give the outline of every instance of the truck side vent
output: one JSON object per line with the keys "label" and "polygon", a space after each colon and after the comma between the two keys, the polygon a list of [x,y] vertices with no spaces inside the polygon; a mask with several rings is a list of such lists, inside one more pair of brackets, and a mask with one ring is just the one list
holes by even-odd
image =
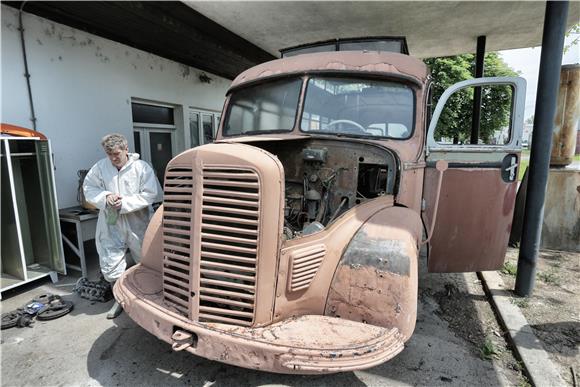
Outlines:
{"label": "truck side vent", "polygon": [[326,248],[324,244],[318,244],[299,249],[291,252],[290,259],[291,271],[290,269],[289,288],[290,291],[296,291],[303,290],[309,287],[325,257],[326,253]]}
{"label": "truck side vent", "polygon": [[223,167],[207,167],[203,168],[203,197],[202,206],[201,239],[199,305],[199,321],[224,323],[247,326],[253,325],[254,314],[260,217],[260,184],[258,174],[252,170]]}
{"label": "truck side vent", "polygon": [[168,170],[165,176],[164,189],[163,234],[163,293],[165,302],[181,314],[187,317],[191,316],[190,303],[191,289],[190,285],[191,265],[191,233],[192,213],[193,173],[191,168],[173,168]]}

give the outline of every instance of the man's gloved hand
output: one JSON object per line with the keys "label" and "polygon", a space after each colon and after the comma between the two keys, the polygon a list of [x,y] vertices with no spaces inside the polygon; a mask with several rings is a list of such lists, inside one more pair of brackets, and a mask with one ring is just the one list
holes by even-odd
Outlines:
{"label": "man's gloved hand", "polygon": [[108,206],[116,209],[120,209],[122,204],[121,202],[122,198],[122,197],[116,194],[109,194],[108,196],[107,194],[106,201]]}

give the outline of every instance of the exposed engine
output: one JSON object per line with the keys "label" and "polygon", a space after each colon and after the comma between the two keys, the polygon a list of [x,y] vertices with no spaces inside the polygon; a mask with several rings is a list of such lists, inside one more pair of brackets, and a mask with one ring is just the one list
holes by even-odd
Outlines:
{"label": "exposed engine", "polygon": [[320,139],[297,140],[253,143],[252,144],[275,154],[284,166],[285,180],[284,234],[287,240],[323,230],[344,212],[358,204],[381,195],[394,193],[397,167],[394,155],[385,148],[365,143]]}

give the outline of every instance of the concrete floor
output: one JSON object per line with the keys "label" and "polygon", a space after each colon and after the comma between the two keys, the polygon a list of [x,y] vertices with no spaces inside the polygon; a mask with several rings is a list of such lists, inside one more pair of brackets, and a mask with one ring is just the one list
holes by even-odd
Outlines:
{"label": "concrete floor", "polygon": [[[0,349],[2,357],[1,378],[3,386],[30,385],[88,386],[139,385],[247,386],[270,385],[309,386],[397,386],[402,385],[489,386],[514,384],[514,371],[503,368],[499,361],[482,360],[471,343],[456,335],[450,326],[435,313],[439,307],[435,298],[430,296],[445,289],[450,275],[428,275],[421,273],[418,321],[414,335],[407,343],[407,348],[393,360],[369,370],[322,376],[298,376],[273,374],[248,370],[211,361],[182,352],[173,352],[170,347],[139,327],[125,314],[114,320],[104,318],[111,303],[91,303],[70,292],[78,276],[63,277],[56,285],[46,281],[30,285],[15,292],[3,294],[2,312],[10,311],[24,304],[38,294],[49,292],[58,293],[75,303],[75,309],[68,315],[56,320],[43,322],[37,321],[32,328],[12,328],[2,332]],[[474,274],[452,276],[456,285],[471,285],[479,282]],[[484,321],[480,332],[485,332]],[[474,311],[473,319],[479,318]]]}

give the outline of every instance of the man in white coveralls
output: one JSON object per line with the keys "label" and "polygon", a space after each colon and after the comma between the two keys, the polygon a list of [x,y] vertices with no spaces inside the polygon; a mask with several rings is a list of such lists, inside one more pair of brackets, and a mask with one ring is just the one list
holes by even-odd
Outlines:
{"label": "man in white coveralls", "polygon": [[[107,156],[96,163],[90,170],[85,178],[83,188],[86,199],[100,210],[98,218],[95,239],[97,251],[99,255],[101,271],[105,279],[113,285],[127,267],[126,256],[127,249],[131,251],[131,256],[136,263],[141,260],[141,247],[146,229],[153,212],[151,204],[162,200],[162,190],[153,170],[149,164],[139,158],[139,153],[128,153],[128,144],[126,138],[119,134],[110,134],[103,137],[101,144]],[[111,319],[116,317],[122,312],[122,308],[116,301],[106,317]]]}

